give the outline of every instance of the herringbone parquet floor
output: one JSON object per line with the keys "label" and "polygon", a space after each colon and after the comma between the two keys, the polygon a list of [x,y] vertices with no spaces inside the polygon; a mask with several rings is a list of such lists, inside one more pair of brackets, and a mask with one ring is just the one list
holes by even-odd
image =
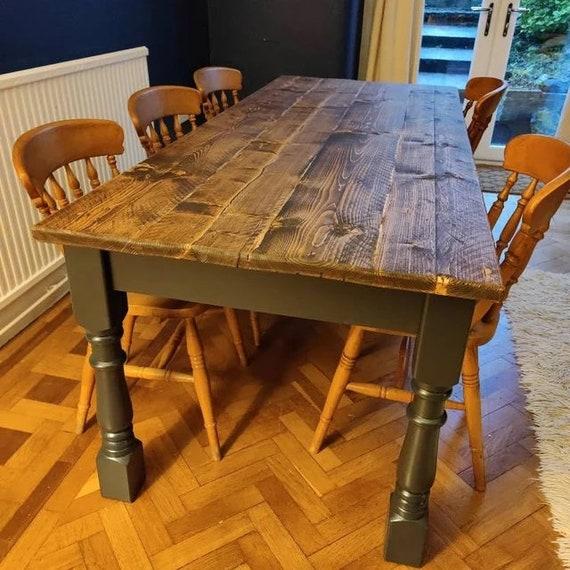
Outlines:
{"label": "herringbone parquet floor", "polygon": [[[79,376],[85,344],[66,298],[0,351],[0,551],[1,569],[132,568],[216,569],[393,568],[381,558],[387,501],[394,479],[395,463],[406,425],[404,406],[345,395],[327,449],[314,458],[306,450],[347,330],[340,326],[263,315],[264,340],[247,369],[239,368],[221,313],[206,316],[198,323],[206,340],[206,357],[212,377],[224,458],[219,464],[210,460],[192,384],[130,381],[135,413],[135,432],[144,442],[148,476],[143,494],[131,505],[100,498],[94,463],[100,440],[93,418],[83,436],[73,435]],[[549,512],[537,483],[537,460],[514,357],[506,318],[495,340],[481,351],[489,487],[485,495],[472,491],[470,461],[463,418],[460,412],[451,412],[442,434],[438,474],[431,501],[431,527],[428,568],[504,568],[553,569],[562,567],[555,555]],[[398,337],[369,336],[354,378],[391,381],[397,357]],[[569,271],[568,246],[570,208],[567,204],[533,262],[545,270]],[[174,324],[142,319],[137,325],[134,349],[141,364],[149,361]],[[181,350],[172,366],[187,370],[186,356]]]}

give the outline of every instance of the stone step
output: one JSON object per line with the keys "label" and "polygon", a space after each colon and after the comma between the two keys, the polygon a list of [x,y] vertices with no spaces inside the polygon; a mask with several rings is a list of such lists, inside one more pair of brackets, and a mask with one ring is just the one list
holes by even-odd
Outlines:
{"label": "stone step", "polygon": [[473,49],[435,48],[431,48],[422,47],[420,55],[420,65],[419,70],[423,72],[461,74],[468,74],[473,56]]}
{"label": "stone step", "polygon": [[475,42],[477,32],[477,28],[473,26],[456,26],[450,25],[448,26],[427,24],[423,26],[422,35],[422,47],[456,48],[463,49],[473,49]]}
{"label": "stone step", "polygon": [[461,16],[471,16],[478,17],[479,13],[471,10],[471,9],[466,7],[458,8],[444,8],[426,7],[424,10],[424,16],[442,15]]}
{"label": "stone step", "polygon": [[418,75],[418,84],[454,87],[458,89],[463,89],[468,79],[468,74],[460,74],[429,72],[420,72]]}
{"label": "stone step", "polygon": [[460,36],[448,36],[428,35],[424,32],[422,36],[422,47],[433,47],[450,48],[471,49],[474,47],[475,39],[474,37]]}
{"label": "stone step", "polygon": [[474,40],[476,36],[477,30],[477,26],[465,26],[443,25],[438,25],[424,24],[423,29],[423,36],[451,38],[470,38]]}
{"label": "stone step", "polygon": [[424,23],[431,25],[465,24],[471,26],[476,26],[479,18],[479,13],[464,9],[438,8],[426,8],[424,12]]}
{"label": "stone step", "polygon": [[450,61],[471,62],[473,55],[473,49],[453,48],[426,47],[422,47],[420,54],[420,60],[431,60]]}
{"label": "stone step", "polygon": [[419,71],[422,72],[446,74],[451,74],[468,75],[470,68],[470,61],[438,60],[422,59],[420,62]]}
{"label": "stone step", "polygon": [[424,11],[424,14],[474,14],[470,7],[456,8],[435,8],[427,6]]}

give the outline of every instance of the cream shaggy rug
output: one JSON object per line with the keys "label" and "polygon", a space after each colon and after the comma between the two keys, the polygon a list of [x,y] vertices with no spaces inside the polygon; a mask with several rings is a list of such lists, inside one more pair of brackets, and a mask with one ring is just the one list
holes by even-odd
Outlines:
{"label": "cream shaggy rug", "polygon": [[551,509],[554,529],[562,536],[558,539],[559,555],[566,567],[570,568],[570,274],[557,274],[528,269],[512,289],[505,306],[509,315],[513,333],[517,360],[521,368],[521,383],[526,392],[528,410],[532,413],[540,461],[540,481],[542,489]]}

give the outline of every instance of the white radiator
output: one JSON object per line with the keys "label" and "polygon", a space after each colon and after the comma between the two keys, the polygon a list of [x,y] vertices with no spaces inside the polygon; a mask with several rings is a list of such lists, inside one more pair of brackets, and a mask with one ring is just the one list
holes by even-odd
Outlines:
{"label": "white radiator", "polygon": [[[19,135],[31,128],[51,121],[74,118],[106,118],[118,122],[125,130],[125,153],[117,159],[120,171],[129,168],[145,157],[126,110],[128,97],[135,91],[148,86],[147,47],[131,49],[2,75],[0,77],[0,346],[16,334],[68,291],[61,253],[57,248],[31,239],[30,227],[40,218],[16,177],[11,161],[12,146]],[[103,182],[108,172],[107,168],[98,168]]]}

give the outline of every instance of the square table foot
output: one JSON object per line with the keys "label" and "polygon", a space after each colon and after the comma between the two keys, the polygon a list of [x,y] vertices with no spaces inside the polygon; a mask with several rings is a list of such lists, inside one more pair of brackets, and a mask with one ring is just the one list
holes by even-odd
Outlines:
{"label": "square table foot", "polygon": [[386,560],[400,564],[417,567],[421,566],[423,561],[427,535],[428,525],[427,511],[423,517],[416,519],[404,519],[401,514],[394,513],[393,505],[395,498],[393,492],[390,501],[390,515],[387,523],[384,554]]}
{"label": "square table foot", "polygon": [[134,446],[129,454],[119,457],[109,457],[100,452],[97,457],[97,468],[101,494],[103,497],[128,502],[133,502],[137,496],[145,480],[145,470],[143,450],[142,444],[139,440],[135,440]]}

